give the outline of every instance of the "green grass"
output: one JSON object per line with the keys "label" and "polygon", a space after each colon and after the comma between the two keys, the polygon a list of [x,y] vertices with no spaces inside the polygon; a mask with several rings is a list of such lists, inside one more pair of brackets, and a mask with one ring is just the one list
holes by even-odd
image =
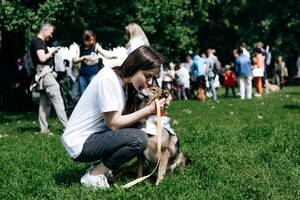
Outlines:
{"label": "green grass", "polygon": [[[0,113],[0,134],[8,136],[0,139],[0,199],[300,199],[300,87],[289,87],[280,92],[270,94],[260,99],[244,100],[230,98],[225,99],[221,96],[217,102],[210,101],[202,102],[193,100],[183,101],[173,101],[169,109],[169,116],[179,122],[172,125],[180,138],[181,150],[192,159],[193,163],[183,170],[177,170],[174,175],[166,177],[157,188],[150,179],[143,182],[127,190],[119,190],[114,187],[108,190],[92,190],[84,187],[79,183],[80,177],[84,174],[88,164],[76,163],[69,158],[59,139],[62,130],[54,114],[50,120],[50,129],[54,132],[55,136],[33,135],[38,129],[37,113]],[[121,185],[133,180],[135,171],[134,159],[116,172],[114,184]],[[185,112],[187,108],[191,113]],[[218,93],[224,93],[223,89]]]}

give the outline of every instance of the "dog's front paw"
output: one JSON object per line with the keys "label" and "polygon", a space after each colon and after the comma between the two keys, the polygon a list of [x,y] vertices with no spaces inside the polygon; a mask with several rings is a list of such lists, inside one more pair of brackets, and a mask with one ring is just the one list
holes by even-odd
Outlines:
{"label": "dog's front paw", "polygon": [[159,184],[161,180],[159,179],[157,179],[155,183],[155,185],[158,185]]}

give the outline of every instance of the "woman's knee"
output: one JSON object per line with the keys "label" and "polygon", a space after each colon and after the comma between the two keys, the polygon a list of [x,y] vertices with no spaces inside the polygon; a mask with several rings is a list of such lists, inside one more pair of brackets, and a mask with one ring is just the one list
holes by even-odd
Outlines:
{"label": "woman's knee", "polygon": [[141,145],[142,150],[144,151],[146,149],[148,141],[148,136],[144,131],[140,131]]}
{"label": "woman's knee", "polygon": [[138,129],[131,128],[127,130],[131,133],[132,133],[133,139],[132,145],[139,151],[144,151],[146,149],[147,145],[148,137],[146,133],[145,132]]}

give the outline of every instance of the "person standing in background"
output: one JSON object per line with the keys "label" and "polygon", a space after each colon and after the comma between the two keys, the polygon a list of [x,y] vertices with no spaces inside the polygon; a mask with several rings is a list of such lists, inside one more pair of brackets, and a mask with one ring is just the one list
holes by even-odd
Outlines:
{"label": "person standing in background", "polygon": [[51,134],[49,130],[47,121],[50,114],[51,108],[51,102],[55,109],[57,115],[60,122],[63,126],[65,128],[67,124],[67,117],[64,104],[63,99],[61,95],[60,87],[54,76],[52,72],[52,68],[54,64],[53,58],[53,54],[57,52],[61,47],[55,47],[48,51],[46,44],[46,42],[51,38],[55,28],[52,24],[48,23],[44,23],[40,26],[40,30],[36,38],[31,41],[30,52],[34,66],[36,66],[36,70],[35,81],[37,81],[36,87],[38,87],[40,94],[39,115],[40,131],[39,133],[47,134]]}
{"label": "person standing in background", "polygon": [[235,73],[238,78],[239,82],[240,98],[243,99],[248,98],[246,99],[251,99],[252,97],[252,77],[251,62],[250,58],[245,55],[241,49],[234,49],[233,52],[234,57],[236,58],[235,63]]}
{"label": "person standing in background", "polygon": [[228,96],[229,88],[231,88],[233,96],[234,98],[235,96],[235,73],[231,70],[231,66],[230,65],[226,65],[225,68],[224,87],[225,85],[225,97],[227,98]]}
{"label": "person standing in background", "polygon": [[206,60],[207,59],[199,56],[200,55],[195,55],[193,58],[193,60],[191,72],[190,74],[191,76],[195,76],[197,81],[196,82],[196,88],[198,95],[197,94],[197,99],[201,101],[206,99],[205,93],[206,83],[205,74],[207,74],[207,68],[208,64]]}
{"label": "person standing in background", "polygon": [[285,78],[288,77],[288,72],[285,62],[283,60],[282,56],[278,56],[277,61],[275,63],[275,75],[274,73],[275,77],[276,83],[280,88],[281,89],[283,89],[283,85],[285,81]]}
{"label": "person standing in background", "polygon": [[[127,53],[128,55],[136,49],[142,46],[150,46],[150,44],[148,40],[146,35],[143,30],[138,24],[134,23],[129,23],[125,28],[126,31],[129,37],[129,40],[125,47],[127,49]],[[157,83],[159,87],[162,87],[163,85],[163,74],[164,68],[162,64],[160,67],[160,72],[157,77],[156,80]]]}
{"label": "person standing in background", "polygon": [[83,43],[80,47],[78,52],[75,53],[78,54],[74,57],[73,62],[76,63],[80,63],[81,65],[79,72],[79,78],[78,76],[79,86],[80,96],[81,96],[91,81],[98,72],[100,70],[98,66],[99,59],[98,58],[97,54],[99,53],[106,58],[113,58],[113,56],[107,54],[97,42],[96,44],[96,35],[90,30],[85,30],[83,36]]}
{"label": "person standing in background", "polygon": [[139,47],[144,45],[149,46],[150,46],[149,42],[144,32],[141,27],[138,24],[134,23],[129,23],[125,28],[125,29],[129,36],[129,41],[126,45],[125,47],[127,50],[128,55],[132,52]]}
{"label": "person standing in background", "polygon": [[217,94],[214,84],[215,86],[215,80],[217,73],[216,65],[218,61],[218,59],[214,54],[213,55],[214,51],[213,49],[208,49],[207,51],[208,71],[208,75],[207,73],[209,85],[210,86],[209,91],[211,92],[213,101],[214,100],[217,100]]}
{"label": "person standing in background", "polygon": [[243,54],[250,58],[250,54],[247,50],[246,48],[246,44],[244,42],[240,44],[240,49],[242,50]]}
{"label": "person standing in background", "polygon": [[179,63],[176,63],[175,66],[175,74],[177,90],[177,100],[187,100],[186,88],[189,88],[189,74],[186,68],[182,67]]}
{"label": "person standing in background", "polygon": [[255,80],[255,84],[257,93],[253,94],[257,97],[261,97],[262,95],[262,81],[264,74],[265,65],[264,62],[265,58],[262,54],[262,50],[259,48],[254,48],[255,56],[253,59],[253,75]]}
{"label": "person standing in background", "polygon": [[267,45],[265,50],[264,48],[264,44],[262,42],[258,42],[256,45],[256,48],[259,48],[261,51],[261,53],[264,57],[264,66],[263,79],[264,83],[265,81],[268,77],[269,65],[270,67],[271,61],[271,57],[272,57],[270,52],[269,50],[269,46]]}
{"label": "person standing in background", "polygon": [[191,74],[193,75],[191,76],[190,77],[190,81],[189,79],[190,86],[186,91],[187,95],[189,99],[193,97],[194,97],[194,95],[197,90],[197,76],[191,73],[192,69],[192,62],[193,64],[192,56],[190,55],[186,55],[185,58],[185,63],[184,61],[181,65],[185,68],[186,68],[190,76]]}

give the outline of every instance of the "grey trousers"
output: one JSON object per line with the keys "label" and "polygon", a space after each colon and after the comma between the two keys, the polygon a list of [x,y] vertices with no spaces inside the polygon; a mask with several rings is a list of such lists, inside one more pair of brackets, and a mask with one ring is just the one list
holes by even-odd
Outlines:
{"label": "grey trousers", "polygon": [[56,112],[58,118],[63,127],[66,127],[67,123],[67,116],[65,110],[65,108],[62,96],[61,97],[60,87],[58,83],[52,74],[53,73],[47,73],[43,78],[43,83],[42,81],[43,87],[44,89],[40,91],[40,95],[39,116],[39,120],[41,132],[49,132],[48,126],[48,122],[47,121],[50,114],[51,108],[51,103],[52,103]]}
{"label": "grey trousers", "polygon": [[148,137],[146,133],[138,129],[132,128],[126,128],[113,131],[108,130],[95,133],[89,136],[85,142],[81,153],[74,161],[87,163],[102,160],[103,164],[107,167],[112,170],[118,169],[120,165],[132,159],[143,152],[147,146],[147,141]]}

